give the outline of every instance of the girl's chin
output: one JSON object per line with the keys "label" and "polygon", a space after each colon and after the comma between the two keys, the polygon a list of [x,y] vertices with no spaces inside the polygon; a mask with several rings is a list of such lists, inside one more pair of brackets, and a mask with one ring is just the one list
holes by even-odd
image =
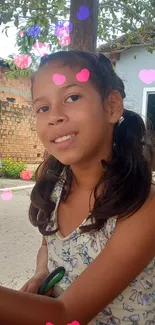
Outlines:
{"label": "girl's chin", "polygon": [[58,159],[60,162],[61,163],[66,166],[70,166],[77,165],[78,164],[77,160],[71,159],[67,158],[69,159]]}
{"label": "girl's chin", "polygon": [[71,166],[80,164],[81,160],[80,161],[79,157],[76,157],[72,155],[68,155],[67,153],[63,155],[56,155],[55,157],[58,161],[64,165],[66,165]]}

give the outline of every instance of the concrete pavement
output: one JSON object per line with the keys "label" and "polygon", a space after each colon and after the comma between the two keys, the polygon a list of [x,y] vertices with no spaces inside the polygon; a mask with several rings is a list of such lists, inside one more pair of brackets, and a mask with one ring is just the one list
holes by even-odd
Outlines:
{"label": "concrete pavement", "polygon": [[[36,255],[41,243],[41,235],[38,231],[38,229],[32,226],[29,220],[28,215],[28,210],[30,202],[30,194],[32,189],[30,188],[28,189],[12,190],[12,199],[7,201],[1,200],[1,192],[0,195],[0,284],[10,288],[18,289],[33,275],[35,268]],[[0,178],[0,188],[8,188],[16,186],[20,187],[28,185],[34,186],[34,182],[25,181],[21,180],[8,180]]]}

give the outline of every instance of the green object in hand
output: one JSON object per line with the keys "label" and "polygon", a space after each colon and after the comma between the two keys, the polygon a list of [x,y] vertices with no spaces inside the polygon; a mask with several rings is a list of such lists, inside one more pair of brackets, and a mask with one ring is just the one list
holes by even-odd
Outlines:
{"label": "green object in hand", "polygon": [[58,267],[58,268],[54,270],[51,274],[49,274],[41,284],[38,291],[38,294],[43,295],[49,290],[53,288],[59,281],[61,281],[64,276],[65,272],[65,268],[63,267]]}

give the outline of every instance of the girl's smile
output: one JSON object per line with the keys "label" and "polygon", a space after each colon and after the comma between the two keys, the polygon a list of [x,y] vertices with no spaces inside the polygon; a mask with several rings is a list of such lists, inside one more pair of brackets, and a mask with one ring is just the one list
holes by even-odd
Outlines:
{"label": "girl's smile", "polygon": [[65,136],[57,137],[56,140],[52,141],[51,140],[52,144],[53,144],[58,148],[65,149],[71,146],[73,145],[71,144],[74,144],[76,139],[75,139],[77,136],[77,134],[73,133],[71,134],[69,134]]}

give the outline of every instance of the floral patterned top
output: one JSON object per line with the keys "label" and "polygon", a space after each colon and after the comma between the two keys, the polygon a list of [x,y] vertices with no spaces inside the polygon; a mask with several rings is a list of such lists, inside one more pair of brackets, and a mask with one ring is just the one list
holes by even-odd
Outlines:
{"label": "floral patterned top", "polygon": [[[112,218],[109,218],[104,228],[98,231],[91,233],[87,233],[81,234],[79,227],[70,235],[64,238],[59,231],[52,235],[46,236],[48,251],[48,263],[49,273],[59,266],[64,266],[66,272],[64,278],[59,282],[59,286],[55,288],[55,296],[57,296],[71,284],[102,251],[110,238],[114,233],[117,220],[117,216]],[[110,304],[95,317],[88,325],[108,325],[119,324],[123,325],[127,324],[138,325],[155,325],[155,257],[144,271]],[[57,228],[57,209],[60,201],[63,185],[58,182],[52,194],[52,199],[56,204],[55,211],[53,212],[51,225],[48,225],[47,230],[53,230]],[[90,223],[92,221],[85,219],[82,225]]]}

